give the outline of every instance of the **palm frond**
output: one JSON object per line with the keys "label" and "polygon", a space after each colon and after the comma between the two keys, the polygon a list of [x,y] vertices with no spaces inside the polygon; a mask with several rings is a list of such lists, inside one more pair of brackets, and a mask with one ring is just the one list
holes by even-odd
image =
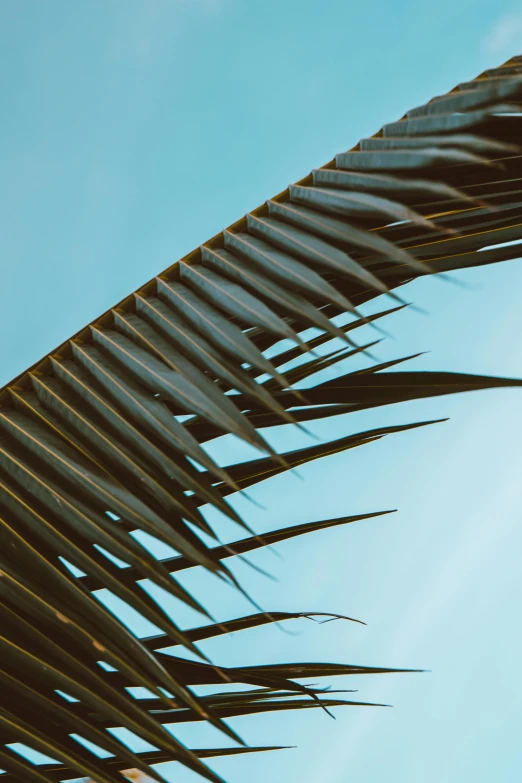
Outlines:
{"label": "palm frond", "polygon": [[[226,496],[301,464],[431,422],[377,428],[285,453],[275,452],[259,430],[287,423],[297,423],[417,399],[474,390],[522,385],[520,380],[443,372],[389,371],[401,359],[341,373],[341,363],[372,345],[357,345],[352,332],[405,306],[396,289],[419,276],[499,262],[521,254],[515,243],[522,241],[521,58],[516,58],[415,109],[273,198],[140,288],[0,391],[0,684],[0,764],[7,779],[44,783],[81,775],[102,783],[112,783],[133,770],[160,781],[152,765],[175,760],[217,783],[220,778],[204,762],[204,758],[276,749],[240,747],[204,750],[186,748],[165,725],[206,720],[240,744],[226,718],[279,710],[377,705],[324,695],[324,690],[301,684],[301,679],[340,675],[392,673],[400,670],[351,664],[303,663],[227,668],[206,661],[196,643],[214,636],[319,613],[277,611],[217,622],[174,576],[181,570],[200,566],[218,578],[237,584],[226,559],[299,535],[388,513],[378,512],[277,528],[260,538],[229,504]],[[148,579],[202,614],[211,624],[183,631],[141,587]],[[95,597],[99,588],[108,589],[159,629],[159,635],[139,639]],[[203,444],[223,434],[237,437],[261,452],[257,459],[222,467],[210,456]],[[223,546],[199,508],[206,503],[221,511],[251,535]],[[157,750],[136,754],[105,729],[122,726],[152,744]],[[160,562],[132,534],[139,529],[175,549],[178,554]],[[56,760],[36,766],[9,746],[18,741]],[[360,312],[361,305],[384,293],[395,305],[367,318]],[[227,684],[227,691],[196,697],[194,686]],[[196,662],[174,656],[169,649],[179,644],[200,657]],[[102,759],[71,737],[72,732],[111,755]],[[316,373],[337,365],[339,377],[317,382]],[[136,700],[127,689],[144,686],[151,696]],[[353,316],[344,327],[330,320],[341,313]],[[314,351],[338,338],[325,356]],[[320,334],[306,340],[304,329],[320,329]],[[284,366],[302,356],[304,362],[285,371]],[[207,545],[195,529],[215,542]]]}

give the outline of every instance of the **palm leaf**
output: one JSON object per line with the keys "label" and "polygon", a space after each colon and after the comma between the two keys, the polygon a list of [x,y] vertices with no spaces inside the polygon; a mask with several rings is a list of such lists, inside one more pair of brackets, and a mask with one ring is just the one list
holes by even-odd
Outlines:
{"label": "palm leaf", "polygon": [[[398,299],[396,289],[419,275],[494,263],[520,255],[516,245],[502,246],[522,240],[522,156],[519,149],[522,60],[515,59],[408,113],[269,201],[121,302],[0,392],[0,685],[0,763],[6,779],[45,782],[83,774],[100,783],[111,783],[134,769],[159,780],[151,765],[175,759],[209,780],[220,780],[201,759],[273,748],[189,750],[165,728],[165,723],[205,720],[237,741],[224,719],[271,711],[369,704],[344,698],[324,698],[324,689],[301,684],[302,678],[401,672],[387,667],[307,662],[230,668],[172,656],[170,648],[180,644],[198,655],[197,642],[220,635],[319,614],[277,611],[216,622],[174,576],[181,570],[200,567],[239,587],[224,560],[307,533],[389,513],[379,512],[304,523],[221,545],[200,506],[209,504],[248,530],[249,526],[225,499],[233,492],[261,482],[290,468],[432,422],[427,421],[372,429],[280,454],[260,434],[263,428],[333,416],[416,399],[482,389],[521,386],[521,380],[442,372],[390,371],[402,357],[323,380],[315,374],[369,348],[352,340],[357,328],[395,312],[396,307],[365,318],[358,308],[384,292]],[[151,582],[208,617],[207,625],[182,630],[144,588]],[[205,443],[226,433],[262,450],[264,456],[223,467],[208,453]],[[156,634],[140,640],[103,605],[96,591],[103,587],[158,627]],[[136,754],[104,730],[116,726],[127,728],[158,749]],[[176,550],[163,561],[152,555],[134,534],[140,530]],[[17,740],[57,761],[37,766],[9,747]],[[103,760],[70,737],[72,732],[114,755]],[[192,686],[227,684],[227,691],[196,697]],[[136,700],[128,689],[146,686],[151,697]],[[335,337],[351,344],[351,350],[326,344]],[[352,318],[342,326],[330,319],[341,313]],[[301,357],[301,363],[282,374],[281,368]],[[310,337],[302,332],[310,327],[320,330]],[[323,357],[312,353],[325,345]]]}
{"label": "palm leaf", "polygon": [[333,324],[324,314],[301,295],[287,289],[257,270],[241,264],[239,259],[225,250],[216,250],[202,247],[202,261],[210,266],[214,266],[232,279],[240,282],[246,287],[255,291],[264,300],[274,304],[277,308],[286,313],[292,318],[303,328],[310,326],[316,327],[326,332],[331,336],[345,339],[344,332]]}
{"label": "palm leaf", "polygon": [[219,307],[232,317],[242,320],[247,324],[257,326],[280,338],[288,338],[294,340],[299,344],[300,340],[288,324],[267,307],[264,303],[257,299],[242,287],[211,271],[200,267],[193,267],[180,263],[180,277],[185,280],[203,295],[207,296],[212,303]]}

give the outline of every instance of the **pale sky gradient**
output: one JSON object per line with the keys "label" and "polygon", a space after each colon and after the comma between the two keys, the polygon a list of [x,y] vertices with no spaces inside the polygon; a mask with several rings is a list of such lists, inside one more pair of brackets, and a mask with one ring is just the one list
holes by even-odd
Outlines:
{"label": "pale sky gradient", "polygon": [[[522,51],[522,23],[518,2],[481,0],[403,0],[365,4],[342,0],[191,0],[47,0],[22,0],[0,4],[1,112],[0,245],[2,342],[0,384],[7,382],[115,302],[245,212],[410,108]],[[451,416],[450,422],[390,438],[301,468],[305,483],[291,475],[274,479],[252,490],[266,511],[238,499],[237,506],[258,530],[341,515],[397,507],[399,513],[281,544],[281,561],[263,551],[254,558],[280,580],[273,583],[236,563],[236,572],[267,610],[325,610],[356,616],[369,625],[288,623],[292,636],[268,627],[204,645],[216,661],[231,665],[296,660],[321,660],[430,669],[426,674],[344,680],[345,686],[360,688],[360,699],[391,703],[395,709],[338,709],[335,722],[318,710],[250,717],[231,722],[250,744],[299,745],[294,751],[214,761],[213,766],[231,783],[275,781],[337,783],[486,783],[518,780],[522,766],[521,629],[522,391],[501,390],[401,405],[311,425],[321,439],[377,426]],[[431,279],[410,285],[407,295],[430,312],[428,317],[404,311],[388,319],[393,336],[378,347],[381,359],[430,350],[409,366],[522,377],[521,261],[457,275],[471,285],[466,290]],[[211,578],[192,570],[184,580],[221,620],[252,611],[244,601]],[[195,724],[178,733],[197,747],[221,741],[215,732]],[[310,441],[287,426],[269,436],[289,449]],[[172,765],[169,780],[189,783],[195,776]],[[239,456],[242,450],[218,442],[222,454]],[[197,619],[176,609],[178,618],[192,625]]]}

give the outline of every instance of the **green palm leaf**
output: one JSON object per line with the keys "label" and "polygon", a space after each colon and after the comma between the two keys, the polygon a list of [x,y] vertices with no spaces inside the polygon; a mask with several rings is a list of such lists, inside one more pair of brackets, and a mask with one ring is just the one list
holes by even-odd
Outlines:
{"label": "green palm leaf", "polygon": [[[226,497],[299,465],[434,422],[429,421],[383,426],[279,454],[259,430],[287,423],[299,423],[411,400],[484,389],[522,386],[521,380],[445,372],[389,371],[409,356],[352,369],[341,363],[375,345],[354,342],[354,330],[396,312],[398,306],[366,317],[358,309],[384,292],[399,300],[396,288],[421,275],[494,263],[521,255],[515,244],[522,239],[520,125],[521,59],[516,59],[418,107],[269,201],[128,297],[0,392],[0,762],[6,780],[46,782],[84,774],[99,783],[121,780],[121,772],[134,769],[160,780],[150,765],[175,760],[216,783],[220,780],[202,759],[276,748],[188,749],[165,726],[204,720],[240,744],[226,718],[309,707],[378,706],[300,683],[302,679],[407,671],[382,667],[311,662],[231,667],[213,665],[199,650],[196,643],[221,635],[301,618],[333,620],[342,616],[300,612],[261,612],[217,623],[175,576],[179,571],[199,567],[241,589],[224,560],[307,533],[390,513],[377,512],[276,528],[258,538]],[[260,457],[222,467],[207,451],[207,442],[224,435],[236,437],[263,452]],[[183,630],[145,589],[152,583],[202,614],[208,624]],[[99,589],[107,589],[158,629],[140,640],[100,600]],[[252,533],[248,537],[222,545],[204,514],[207,504]],[[132,751],[105,729],[124,727],[157,748],[144,754]],[[37,766],[9,746],[18,741],[56,760]],[[163,560],[152,555],[135,534],[139,531],[172,548]],[[180,645],[200,657],[191,661],[171,654],[171,648]],[[75,739],[75,735],[112,755],[104,760]],[[198,697],[192,688],[211,684],[220,692]],[[316,374],[337,365],[338,375],[328,380]],[[134,687],[146,687],[148,698],[133,698]],[[344,326],[330,319],[340,314],[351,316]],[[299,359],[283,376],[280,369]]]}

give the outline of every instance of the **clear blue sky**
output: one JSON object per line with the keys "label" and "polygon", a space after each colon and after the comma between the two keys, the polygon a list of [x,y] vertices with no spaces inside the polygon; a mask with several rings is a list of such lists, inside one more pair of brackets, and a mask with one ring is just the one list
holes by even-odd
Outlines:
{"label": "clear blue sky", "polygon": [[[517,2],[480,0],[377,0],[369,5],[345,0],[94,0],[20,0],[0,4],[0,144],[1,386],[150,277],[286,185],[416,105],[522,50],[522,16]],[[369,625],[293,623],[291,637],[272,627],[206,643],[215,661],[232,664],[313,659],[432,669],[431,674],[359,679],[360,698],[395,704],[391,710],[338,709],[335,723],[320,711],[246,718],[232,722],[249,743],[300,745],[297,750],[214,762],[230,783],[276,780],[330,783],[455,783],[517,780],[522,766],[522,697],[519,678],[522,527],[521,391],[507,390],[409,404],[312,425],[324,439],[374,426],[450,416],[450,422],[385,440],[302,469],[305,484],[292,475],[274,479],[253,491],[267,510],[237,502],[256,529],[387,508],[399,508],[397,514],[281,544],[282,561],[262,552],[255,559],[280,579],[276,584],[237,566],[237,573],[269,610],[331,610],[364,619]],[[381,344],[380,358],[430,350],[410,366],[522,376],[521,262],[512,262],[459,275],[474,287],[467,291],[431,279],[410,287],[409,296],[431,312],[428,318],[405,311],[388,322],[395,339]],[[185,580],[222,620],[251,611],[247,603],[193,571]],[[188,726],[179,735],[198,746],[215,743],[217,735],[201,726]],[[272,437],[287,446],[309,443],[304,437],[283,427]],[[172,767],[172,781],[195,781],[193,774]]]}

